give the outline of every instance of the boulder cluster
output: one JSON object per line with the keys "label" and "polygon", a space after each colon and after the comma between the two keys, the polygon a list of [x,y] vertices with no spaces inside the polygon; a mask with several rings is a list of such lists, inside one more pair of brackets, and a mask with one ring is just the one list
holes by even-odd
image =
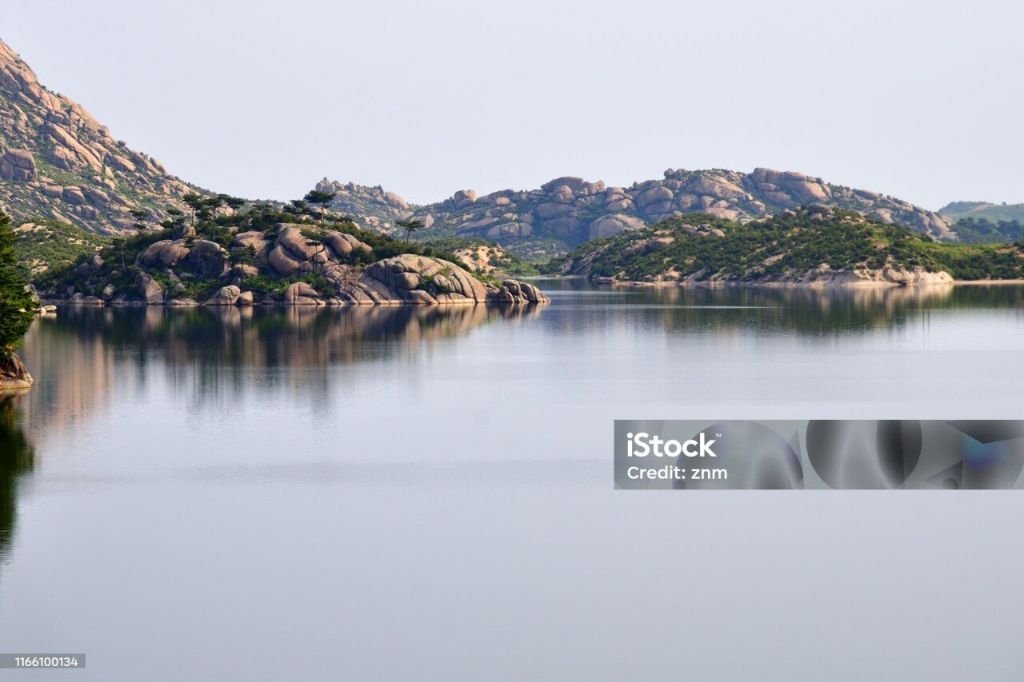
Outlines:
{"label": "boulder cluster", "polygon": [[417,218],[428,228],[464,237],[482,237],[506,246],[547,239],[566,247],[632,230],[686,213],[703,212],[730,220],[751,220],[812,203],[859,211],[884,223],[900,223],[937,238],[955,239],[947,220],[937,214],[889,196],[825,183],[822,179],[798,173],[759,168],[750,173],[722,170],[666,170],[662,179],[639,182],[627,187],[608,186],[603,182],[589,182],[577,177],[559,177],[531,191],[504,190],[481,196],[471,190],[461,190],[445,201],[425,206],[411,206],[401,198],[378,187],[370,188],[322,180],[316,188],[337,193],[333,207],[353,214],[368,227],[390,229],[398,219]]}
{"label": "boulder cluster", "polygon": [[[441,305],[486,303],[507,304],[548,303],[548,299],[535,285],[510,279],[499,283],[483,281],[452,261],[415,254],[404,254],[374,261],[374,248],[349,233],[306,225],[282,223],[271,234],[254,231],[236,233],[229,249],[214,241],[197,237],[191,226],[181,228],[169,238],[153,242],[138,255],[133,290],[120,292],[113,282],[98,281],[102,273],[110,271],[99,254],[75,267],[76,280],[89,284],[80,288],[100,293],[86,293],[73,286],[62,294],[73,303],[87,305],[121,304],[243,306],[267,303],[294,305]],[[221,285],[204,301],[187,297],[189,280],[207,282],[216,281]],[[269,281],[282,283],[283,291],[271,294],[261,285]],[[313,285],[320,281],[320,291]]]}

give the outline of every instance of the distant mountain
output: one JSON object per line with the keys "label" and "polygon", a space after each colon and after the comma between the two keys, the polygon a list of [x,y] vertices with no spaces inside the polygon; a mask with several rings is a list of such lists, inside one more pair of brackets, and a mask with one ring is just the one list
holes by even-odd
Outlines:
{"label": "distant mountain", "polygon": [[1024,204],[998,204],[987,202],[975,202],[962,201],[949,203],[938,212],[953,223],[953,228],[965,243],[1012,243],[1024,239]]}
{"label": "distant mountain", "polygon": [[813,205],[744,224],[700,213],[670,219],[655,226],[580,245],[568,257],[552,262],[549,267],[556,272],[607,280],[648,283],[715,284],[739,283],[826,286],[881,286],[935,284],[947,284],[955,280],[1024,279],[1024,245],[939,243],[904,227],[873,221],[856,212]]}
{"label": "distant mountain", "polygon": [[194,188],[169,173],[159,162],[113,138],[108,130],[76,102],[41,85],[31,68],[7,45],[0,40],[0,208],[11,214],[16,223],[50,221],[71,224],[92,232],[108,234],[133,229],[132,209],[147,210],[153,223],[164,216],[167,207],[180,206],[180,197]]}
{"label": "distant mountain", "polygon": [[953,222],[962,218],[968,218],[985,219],[993,222],[1004,221],[1015,221],[1024,222],[1024,204],[1006,204],[1005,202],[1000,204],[980,201],[959,201],[949,203],[937,212]]}
{"label": "distant mountain", "polygon": [[[882,223],[899,223],[939,239],[956,240],[950,219],[887,195],[835,185],[805,174],[760,168],[748,173],[725,170],[667,170],[662,179],[637,182],[628,187],[612,187],[574,177],[559,177],[533,190],[504,190],[481,196],[471,190],[460,190],[444,201],[424,206],[413,205],[385,189],[323,179],[316,188],[337,193],[331,208],[355,218],[362,226],[385,233],[393,230],[397,221],[412,217],[426,224],[422,236],[482,238],[497,242],[514,254],[539,258],[564,253],[582,242],[644,227],[668,218],[700,212],[731,220],[752,220],[811,203],[858,211]],[[145,210],[152,225],[164,218],[169,207],[183,208],[180,198],[189,191],[201,191],[167,172],[159,162],[117,140],[79,104],[42,86],[29,66],[0,41],[0,208],[12,214],[16,224],[65,223],[105,235],[134,229],[131,210]]]}
{"label": "distant mountain", "polygon": [[638,182],[628,187],[609,187],[603,182],[590,182],[574,177],[559,177],[534,190],[504,190],[481,196],[471,190],[461,190],[442,202],[418,207],[379,187],[368,187],[323,179],[316,188],[337,193],[332,207],[350,213],[366,227],[389,230],[399,218],[416,218],[426,223],[425,236],[462,236],[487,238],[521,254],[563,252],[583,242],[641,228],[675,216],[700,212],[731,220],[752,220],[810,203],[858,211],[882,223],[899,223],[938,239],[956,240],[949,221],[935,213],[884,194],[838,186],[804,174],[759,168],[750,173],[722,170],[666,170],[663,179]]}

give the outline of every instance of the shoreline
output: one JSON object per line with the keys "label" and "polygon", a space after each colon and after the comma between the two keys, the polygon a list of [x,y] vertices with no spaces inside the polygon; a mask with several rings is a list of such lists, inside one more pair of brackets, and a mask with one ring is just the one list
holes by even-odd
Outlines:
{"label": "shoreline", "polygon": [[[112,302],[100,300],[83,300],[79,301],[47,299],[43,301],[45,307],[57,309],[66,307],[81,308],[142,308],[157,307],[178,309],[189,308],[228,309],[277,308],[302,308],[306,309],[329,308],[349,308],[360,309],[405,307],[431,309],[463,308],[481,306],[496,308],[518,307],[523,308],[546,305],[548,301],[491,301],[463,300],[438,303],[411,301],[393,301],[366,303],[331,302],[324,301],[317,303],[273,301],[256,302],[248,304],[212,304],[189,301],[148,302],[144,301],[126,301]],[[40,310],[39,315],[53,314],[54,310]]]}
{"label": "shoreline", "polygon": [[982,280],[954,280],[953,285],[956,286],[989,286],[1012,285],[1016,285],[1020,286],[1024,285],[1024,279],[1015,279],[997,280],[986,279]]}
{"label": "shoreline", "polygon": [[833,282],[793,282],[771,281],[649,281],[619,280],[608,278],[590,278],[579,275],[561,277],[552,276],[547,279],[583,280],[596,284],[604,284],[614,287],[659,288],[751,288],[832,289],[888,289],[893,288],[936,289],[960,286],[1024,286],[1024,279],[1014,279],[954,280],[947,282],[916,282],[910,283],[885,281]]}

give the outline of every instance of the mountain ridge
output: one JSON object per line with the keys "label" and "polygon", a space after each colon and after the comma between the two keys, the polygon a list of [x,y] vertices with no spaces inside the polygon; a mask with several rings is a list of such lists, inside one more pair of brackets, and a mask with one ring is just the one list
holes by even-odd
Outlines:
{"label": "mountain ridge", "polygon": [[[155,223],[167,216],[167,208],[185,208],[180,198],[188,192],[206,192],[169,173],[160,162],[145,154],[133,150],[125,143],[112,137],[108,129],[77,102],[42,86],[33,69],[9,46],[0,39],[0,206],[18,222],[49,220],[70,224],[99,234],[114,234],[134,230],[142,223]],[[132,210],[145,214],[133,217]]]}
{"label": "mountain ridge", "polygon": [[[336,193],[331,209],[354,217],[363,227],[386,233],[394,231],[399,221],[414,220],[422,222],[421,236],[486,238],[520,255],[541,258],[564,253],[582,243],[699,211],[728,220],[750,221],[808,204],[819,204],[860,212],[883,223],[900,223],[934,238],[955,241],[958,237],[948,218],[888,195],[837,185],[803,173],[758,168],[749,173],[722,169],[696,170],[668,169],[660,179],[644,180],[622,187],[572,176],[557,177],[532,190],[500,190],[481,196],[469,188],[457,191],[443,201],[418,206],[385,189],[322,179],[316,189]],[[0,41],[0,204],[18,223],[63,222],[100,234],[124,233],[161,223],[171,209],[186,210],[182,199],[188,192],[207,193],[169,173],[159,162],[113,138],[108,130],[77,102],[46,89],[29,66],[7,44]]]}
{"label": "mountain ridge", "polygon": [[954,241],[958,238],[949,221],[938,214],[889,195],[825,182],[820,178],[797,172],[758,168],[749,173],[722,169],[695,170],[667,169],[662,179],[639,181],[627,187],[609,186],[602,181],[590,182],[578,177],[564,176],[548,181],[535,190],[500,190],[481,196],[471,189],[459,190],[446,200],[418,206],[379,186],[371,187],[325,179],[316,184],[316,190],[336,193],[331,208],[350,213],[366,227],[387,231],[395,228],[397,220],[421,220],[426,235],[482,237],[522,252],[546,241],[562,252],[590,240],[609,236],[691,213],[704,213],[730,220],[753,220],[811,203],[860,212],[885,224],[902,224],[937,239]]}
{"label": "mountain ridge", "polygon": [[876,222],[854,211],[812,205],[743,224],[703,213],[669,219],[651,227],[585,243],[564,258],[548,264],[553,272],[615,282],[692,285],[746,284],[751,285],[795,285],[815,287],[945,285],[955,281],[1024,279],[1024,244],[967,244],[938,242],[902,226]]}

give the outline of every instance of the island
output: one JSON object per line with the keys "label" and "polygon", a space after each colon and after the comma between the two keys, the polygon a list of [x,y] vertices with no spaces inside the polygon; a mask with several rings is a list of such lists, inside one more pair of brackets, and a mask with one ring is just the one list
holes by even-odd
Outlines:
{"label": "island", "polygon": [[288,210],[265,203],[241,202],[232,207],[222,196],[200,199],[200,209],[188,217],[180,215],[164,221],[161,228],[116,238],[92,255],[83,254],[73,264],[47,271],[33,280],[40,297],[48,303],[88,305],[166,305],[170,306],[283,304],[288,305],[446,305],[485,304],[531,305],[548,303],[548,297],[531,283],[464,268],[448,250],[359,229],[351,219],[323,214],[318,219],[302,211]]}
{"label": "island", "polygon": [[891,286],[948,285],[962,281],[1019,281],[1024,279],[1024,243],[964,244],[938,240],[900,225],[881,223],[855,211],[811,204],[761,219],[743,222],[724,219],[708,214],[691,214],[582,244],[567,256],[554,260],[547,268],[551,273],[583,277],[617,284],[734,285],[805,286]]}

